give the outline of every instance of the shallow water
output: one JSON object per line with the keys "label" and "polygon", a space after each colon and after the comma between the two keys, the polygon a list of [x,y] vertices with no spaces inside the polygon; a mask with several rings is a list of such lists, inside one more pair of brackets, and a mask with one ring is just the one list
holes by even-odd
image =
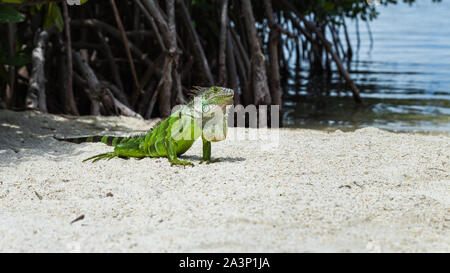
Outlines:
{"label": "shallow water", "polygon": [[[403,3],[386,7],[379,5],[380,16],[370,23],[374,42],[371,50],[366,24],[360,21],[359,25],[361,38],[359,53],[354,55],[350,73],[359,89],[365,105],[361,107],[355,105],[348,89],[340,80],[338,73],[334,73],[331,86],[320,79],[308,80],[308,71],[301,71],[294,79],[290,80],[290,89],[285,99],[283,122],[286,127],[304,127],[324,129],[331,128],[352,129],[370,126],[397,131],[450,132],[450,1],[434,3],[430,0],[419,0],[411,6]],[[354,52],[357,50],[355,23],[347,20]],[[327,95],[311,95],[315,90],[328,93]]]}

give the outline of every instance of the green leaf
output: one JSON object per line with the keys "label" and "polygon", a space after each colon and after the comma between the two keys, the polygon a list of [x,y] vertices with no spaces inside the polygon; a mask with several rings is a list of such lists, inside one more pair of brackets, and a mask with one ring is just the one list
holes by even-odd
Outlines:
{"label": "green leaf", "polygon": [[63,25],[64,25],[62,16],[59,8],[56,3],[50,3],[48,6],[47,13],[44,20],[44,29],[48,29],[54,26],[56,26],[61,32],[63,29]]}
{"label": "green leaf", "polygon": [[323,7],[325,11],[330,11],[334,9],[335,8],[335,4],[331,2],[325,2],[323,6]]}
{"label": "green leaf", "polygon": [[0,23],[16,23],[24,21],[24,16],[18,11],[14,8],[9,6],[0,5]]}
{"label": "green leaf", "polygon": [[24,0],[0,0],[2,3],[18,4],[20,4],[24,2]]}
{"label": "green leaf", "polygon": [[19,67],[23,66],[31,62],[31,58],[28,56],[24,55],[21,55],[10,58],[5,58],[0,60],[0,64]]}

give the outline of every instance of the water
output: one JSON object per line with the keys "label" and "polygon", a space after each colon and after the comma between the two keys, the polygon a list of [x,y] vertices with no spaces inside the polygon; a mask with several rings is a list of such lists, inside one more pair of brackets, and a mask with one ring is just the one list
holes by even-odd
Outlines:
{"label": "water", "polygon": [[[304,127],[324,129],[335,128],[352,129],[370,126],[396,131],[450,132],[450,1],[434,3],[429,0],[419,0],[412,6],[402,3],[385,7],[379,5],[380,16],[370,23],[374,44],[370,50],[370,41],[365,22],[359,21],[361,40],[359,54],[355,54],[350,73],[361,93],[364,103],[362,107],[356,106],[347,87],[341,84],[338,73],[334,73],[331,85],[321,83],[321,79],[308,80],[306,71],[298,72],[296,84],[292,85],[285,100],[283,121],[286,127]],[[354,51],[356,51],[356,39],[355,22],[347,21]],[[315,89],[326,90],[330,95],[313,96],[310,92]]]}

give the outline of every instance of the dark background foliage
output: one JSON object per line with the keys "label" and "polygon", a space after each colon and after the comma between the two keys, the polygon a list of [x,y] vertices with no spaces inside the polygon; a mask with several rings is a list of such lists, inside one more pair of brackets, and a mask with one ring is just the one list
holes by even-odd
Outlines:
{"label": "dark background foliage", "polygon": [[[279,0],[275,1],[199,0],[184,1],[180,0],[96,0],[82,1],[82,5],[66,5],[71,1],[51,0],[0,0],[0,104],[0,108],[18,109],[38,109],[45,112],[79,115],[104,115],[119,114],[149,118],[157,116],[167,116],[174,105],[187,102],[189,90],[194,86],[222,85],[236,90],[235,104],[250,105],[281,104],[288,77],[293,73],[291,63],[310,71],[311,75],[330,75],[334,66],[346,82],[344,89],[352,93],[356,103],[362,102],[358,89],[347,72],[353,56],[353,50],[347,34],[347,24],[349,20],[369,21],[376,18],[377,12],[375,2],[385,5],[396,4],[395,0],[367,1],[339,0]],[[289,59],[294,50],[296,60]]]}

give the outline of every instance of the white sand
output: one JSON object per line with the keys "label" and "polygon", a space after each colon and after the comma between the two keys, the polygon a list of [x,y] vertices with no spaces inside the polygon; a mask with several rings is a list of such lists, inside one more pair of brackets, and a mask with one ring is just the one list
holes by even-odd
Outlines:
{"label": "white sand", "polygon": [[[151,125],[142,121],[123,117],[96,118],[88,117],[75,120],[32,112],[20,113],[0,110],[0,252],[65,252],[69,251],[96,252],[319,252],[327,251],[348,252],[450,252],[450,136],[444,135],[397,134],[370,128],[347,133],[281,129],[278,149],[265,149],[261,141],[231,139],[213,144],[213,156],[222,158],[221,162],[209,165],[198,165],[201,154],[201,141],[195,144],[186,157],[197,165],[187,168],[171,167],[166,159],[123,160],[116,159],[94,163],[81,163],[82,159],[112,149],[104,144],[73,144],[54,140],[51,136],[56,133],[68,135],[101,132],[100,127],[126,132],[146,130]],[[243,133],[246,129],[231,129],[230,133]],[[72,220],[82,215],[84,219],[71,224]]]}

